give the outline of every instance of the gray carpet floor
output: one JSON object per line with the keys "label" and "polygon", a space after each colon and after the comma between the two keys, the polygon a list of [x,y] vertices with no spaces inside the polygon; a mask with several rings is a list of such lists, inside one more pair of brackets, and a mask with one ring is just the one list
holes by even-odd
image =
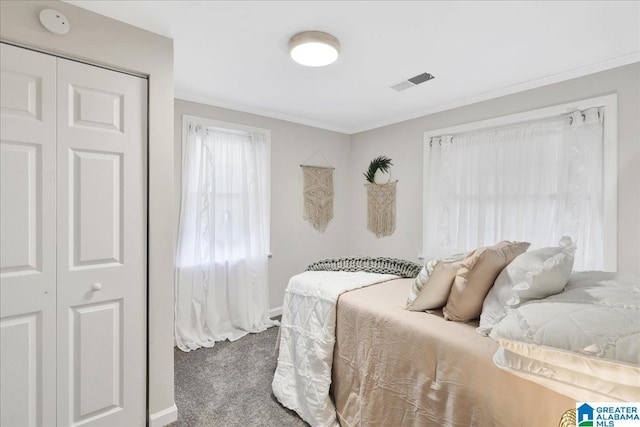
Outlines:
{"label": "gray carpet floor", "polygon": [[274,351],[278,327],[272,327],[266,331],[256,334],[250,334],[234,342],[218,342],[211,348],[203,348],[187,353],[175,349],[175,397],[178,410],[178,422],[173,424],[182,427],[227,427],[244,426],[269,427],[308,426],[295,413],[281,406],[272,394],[271,385],[276,364],[274,357]]}

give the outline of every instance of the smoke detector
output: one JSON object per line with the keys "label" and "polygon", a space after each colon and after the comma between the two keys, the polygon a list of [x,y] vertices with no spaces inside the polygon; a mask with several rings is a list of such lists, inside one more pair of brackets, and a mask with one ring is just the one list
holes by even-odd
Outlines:
{"label": "smoke detector", "polygon": [[66,34],[70,30],[70,25],[69,21],[65,15],[60,12],[53,9],[43,9],[39,15],[39,19],[41,23],[49,32],[60,35]]}

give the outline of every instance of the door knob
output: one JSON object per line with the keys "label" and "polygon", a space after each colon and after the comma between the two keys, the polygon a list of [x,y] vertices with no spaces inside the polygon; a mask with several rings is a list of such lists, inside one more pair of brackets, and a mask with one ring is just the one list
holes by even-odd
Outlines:
{"label": "door knob", "polygon": [[92,291],[97,291],[101,290],[102,286],[100,283],[94,283],[91,288],[92,288]]}

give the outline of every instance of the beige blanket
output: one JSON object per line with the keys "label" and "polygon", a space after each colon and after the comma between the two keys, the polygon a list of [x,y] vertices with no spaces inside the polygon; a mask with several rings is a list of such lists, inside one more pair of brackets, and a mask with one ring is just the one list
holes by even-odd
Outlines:
{"label": "beige blanket", "polygon": [[556,427],[564,411],[575,407],[575,402],[569,398],[497,368],[491,359],[498,346],[496,342],[475,332],[478,323],[462,323],[445,321],[440,311],[432,314],[403,310],[413,279],[398,279],[342,294],[338,301],[332,391],[341,427],[404,426],[545,426]]}

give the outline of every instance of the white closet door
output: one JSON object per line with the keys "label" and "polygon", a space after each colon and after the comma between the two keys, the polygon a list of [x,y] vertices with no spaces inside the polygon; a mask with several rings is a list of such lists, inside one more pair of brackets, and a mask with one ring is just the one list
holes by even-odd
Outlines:
{"label": "white closet door", "polygon": [[55,98],[56,58],[0,43],[0,329],[0,426],[33,426],[50,425],[56,414],[55,384],[56,378],[56,254],[55,239],[56,183]]}
{"label": "white closet door", "polygon": [[58,308],[58,426],[144,426],[146,410],[146,199],[147,83],[144,79],[58,58],[57,124],[58,198],[57,222],[58,228],[57,274]]}

